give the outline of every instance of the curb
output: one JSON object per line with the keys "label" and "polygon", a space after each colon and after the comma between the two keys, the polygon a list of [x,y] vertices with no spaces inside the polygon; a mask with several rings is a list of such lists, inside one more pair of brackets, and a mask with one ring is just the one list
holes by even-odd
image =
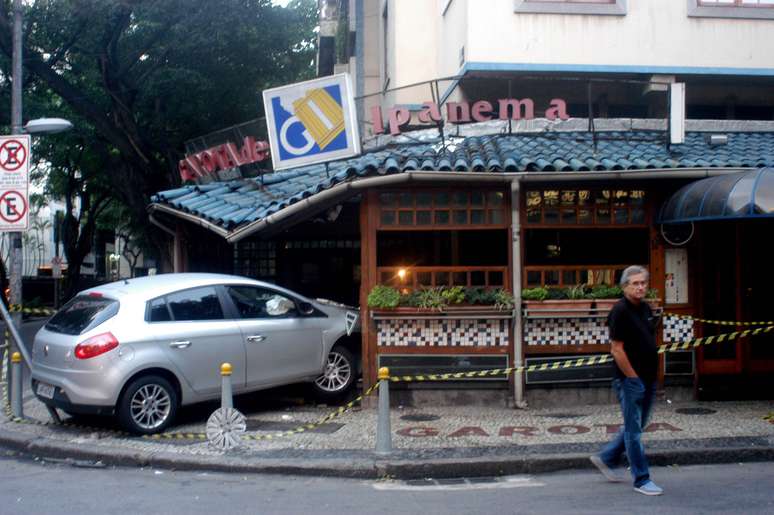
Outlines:
{"label": "curb", "polygon": [[[289,475],[367,479],[391,478],[396,479],[479,477],[521,474],[535,474],[592,468],[587,454],[572,453],[473,458],[467,457],[423,460],[417,459],[395,459],[379,456],[356,458],[298,459],[277,459],[247,458],[236,456],[188,456],[166,452],[147,452],[108,448],[95,450],[67,442],[54,441],[38,436],[29,436],[6,429],[0,435],[0,447],[37,457],[81,461],[97,461],[110,466],[135,467],[149,467],[170,470]],[[774,447],[708,447],[692,449],[656,450],[648,452],[649,463],[661,466],[774,461]]]}

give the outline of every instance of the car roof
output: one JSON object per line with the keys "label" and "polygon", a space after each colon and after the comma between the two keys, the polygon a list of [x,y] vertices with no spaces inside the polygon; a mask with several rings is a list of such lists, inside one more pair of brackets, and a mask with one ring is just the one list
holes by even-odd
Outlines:
{"label": "car roof", "polygon": [[136,297],[145,299],[149,299],[184,289],[225,283],[236,284],[247,284],[257,286],[263,286],[289,293],[297,297],[302,296],[273,284],[235,275],[204,273],[169,273],[135,278],[130,278],[105,284],[82,291],[78,294],[100,294],[114,298]]}

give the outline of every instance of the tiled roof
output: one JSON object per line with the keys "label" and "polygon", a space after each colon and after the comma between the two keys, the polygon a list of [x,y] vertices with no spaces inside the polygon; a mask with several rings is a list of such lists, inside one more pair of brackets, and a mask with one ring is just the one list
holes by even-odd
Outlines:
{"label": "tiled roof", "polygon": [[590,132],[556,132],[536,134],[473,136],[447,143],[446,150],[438,143],[407,144],[370,152],[356,158],[330,163],[327,172],[325,165],[313,165],[265,175],[261,178],[254,178],[187,186],[160,192],[151,197],[151,201],[203,219],[228,231],[261,219],[343,182],[373,175],[399,174],[408,171],[476,172],[485,173],[555,171],[565,172],[694,168],[715,168],[766,167],[774,166],[774,132],[746,132],[728,133],[728,144],[711,146],[705,137],[706,133],[692,132],[686,133],[685,143],[666,148],[664,132],[650,131],[598,132],[596,149]]}

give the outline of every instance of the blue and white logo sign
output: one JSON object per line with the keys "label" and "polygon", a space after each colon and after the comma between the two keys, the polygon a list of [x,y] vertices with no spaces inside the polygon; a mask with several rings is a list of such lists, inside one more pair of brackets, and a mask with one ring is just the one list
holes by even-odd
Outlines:
{"label": "blue and white logo sign", "polygon": [[277,170],[349,157],[360,154],[360,143],[349,74],[340,74],[314,80],[267,90],[263,94],[273,166]]}

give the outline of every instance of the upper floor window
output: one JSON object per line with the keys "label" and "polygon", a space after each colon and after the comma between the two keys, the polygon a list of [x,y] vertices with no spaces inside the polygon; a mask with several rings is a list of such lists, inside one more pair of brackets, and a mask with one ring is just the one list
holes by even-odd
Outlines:
{"label": "upper floor window", "polygon": [[514,10],[518,13],[540,13],[573,14],[612,15],[625,15],[627,12],[627,0],[515,0],[515,5]]}
{"label": "upper floor window", "polygon": [[774,19],[774,0],[688,0],[688,15],[695,17],[743,18]]}

